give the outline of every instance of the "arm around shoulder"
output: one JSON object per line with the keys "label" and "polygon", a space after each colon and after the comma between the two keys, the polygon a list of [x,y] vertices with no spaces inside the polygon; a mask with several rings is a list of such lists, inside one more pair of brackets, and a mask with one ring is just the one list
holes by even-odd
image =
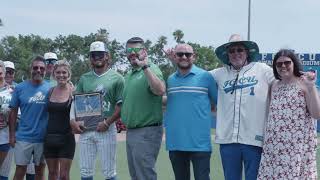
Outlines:
{"label": "arm around shoulder", "polygon": [[305,92],[307,107],[308,110],[312,118],[319,119],[320,119],[320,100],[319,93],[317,89],[315,84],[312,86],[307,86],[303,84],[302,85]]}

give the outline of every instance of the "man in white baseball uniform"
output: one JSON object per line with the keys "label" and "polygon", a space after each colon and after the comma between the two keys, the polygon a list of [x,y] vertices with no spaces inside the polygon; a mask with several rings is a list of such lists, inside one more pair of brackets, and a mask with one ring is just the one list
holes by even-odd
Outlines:
{"label": "man in white baseball uniform", "polygon": [[259,51],[258,45],[252,41],[245,41],[241,39],[240,35],[235,34],[230,37],[229,42],[218,47],[215,51],[218,58],[224,63],[223,67],[210,71],[216,81],[218,86],[217,120],[215,141],[220,145],[220,151],[224,172],[225,180],[238,180],[242,179],[242,166],[245,165],[245,180],[255,180],[257,176],[261,156],[264,130],[264,125],[267,118],[269,95],[269,89],[271,84],[274,79],[272,68],[265,64],[256,62]]}
{"label": "man in white baseball uniform", "polygon": [[[80,172],[82,180],[92,180],[94,175],[94,168],[97,155],[99,153],[102,172],[106,180],[116,180],[116,127],[114,122],[120,117],[120,105],[122,101],[122,93],[124,85],[124,78],[118,73],[110,68],[111,56],[109,52],[105,47],[103,42],[95,41],[90,46],[90,59],[92,67],[92,71],[89,72],[82,75],[78,83],[76,90],[77,93],[88,93],[97,92],[101,94],[102,98],[102,105],[104,121],[98,123],[96,130],[88,131],[90,130],[85,130],[85,127],[74,119],[71,119],[71,125],[74,132],[81,134],[79,139],[80,153]],[[70,118],[74,117],[74,114],[70,114]]]}

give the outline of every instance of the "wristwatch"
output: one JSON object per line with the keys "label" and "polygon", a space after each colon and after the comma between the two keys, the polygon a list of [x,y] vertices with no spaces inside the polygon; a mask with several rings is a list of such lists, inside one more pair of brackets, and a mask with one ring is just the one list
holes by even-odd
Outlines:
{"label": "wristwatch", "polygon": [[150,65],[144,65],[144,67],[143,65],[141,69],[144,70],[145,70],[145,69],[150,67]]}

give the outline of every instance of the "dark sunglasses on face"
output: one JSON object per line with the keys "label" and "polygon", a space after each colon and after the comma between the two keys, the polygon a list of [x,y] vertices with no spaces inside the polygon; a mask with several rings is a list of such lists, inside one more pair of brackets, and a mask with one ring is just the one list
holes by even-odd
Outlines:
{"label": "dark sunglasses on face", "polygon": [[54,64],[58,61],[55,59],[46,59],[45,62],[46,65],[50,64]]}
{"label": "dark sunglasses on face", "polygon": [[39,66],[34,66],[32,67],[33,71],[38,71],[36,70],[40,69],[40,71],[45,71],[45,67]]}
{"label": "dark sunglasses on face", "polygon": [[15,73],[14,70],[6,70],[6,74],[13,75]]}
{"label": "dark sunglasses on face", "polygon": [[128,54],[134,53],[138,53],[144,48],[140,47],[134,47],[130,48],[127,48],[126,51]]}
{"label": "dark sunglasses on face", "polygon": [[188,58],[190,58],[193,54],[194,53],[184,52],[177,52],[176,54],[179,58],[183,58],[181,57],[186,56]]}
{"label": "dark sunglasses on face", "polygon": [[280,68],[284,65],[283,64],[287,67],[289,67],[291,65],[292,61],[286,61],[282,62],[276,62],[276,67]]}
{"label": "dark sunglasses on face", "polygon": [[92,52],[90,53],[90,57],[94,60],[98,60],[104,58],[105,54],[105,52],[101,51],[95,51],[97,52]]}
{"label": "dark sunglasses on face", "polygon": [[245,49],[241,48],[231,48],[233,49],[229,49],[228,52],[230,54],[232,54],[236,52],[241,53],[245,51]]}

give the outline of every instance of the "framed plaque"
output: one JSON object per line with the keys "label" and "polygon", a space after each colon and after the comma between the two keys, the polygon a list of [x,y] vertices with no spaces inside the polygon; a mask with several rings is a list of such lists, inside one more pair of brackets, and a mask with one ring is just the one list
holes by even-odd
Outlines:
{"label": "framed plaque", "polygon": [[102,102],[102,98],[100,93],[84,93],[82,94],[75,94],[74,97],[74,107],[76,120],[81,122],[84,126],[86,130],[90,131],[91,130],[96,130],[96,128],[99,122],[103,121]]}

